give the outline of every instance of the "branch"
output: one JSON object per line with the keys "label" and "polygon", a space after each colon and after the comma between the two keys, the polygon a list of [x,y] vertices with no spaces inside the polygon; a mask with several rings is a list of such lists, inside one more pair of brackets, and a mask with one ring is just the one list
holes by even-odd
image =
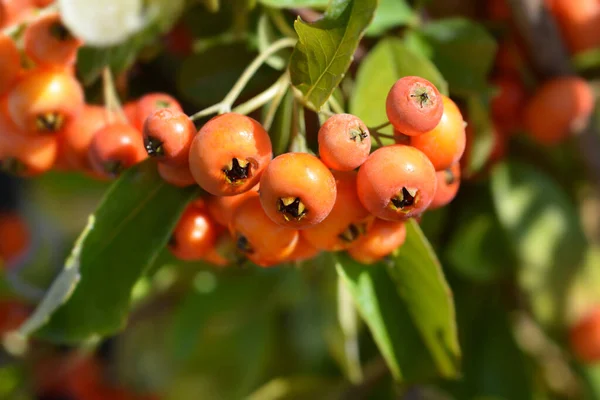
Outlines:
{"label": "branch", "polygon": [[[571,64],[569,54],[562,41],[560,33],[552,16],[544,4],[544,0],[508,0],[516,27],[526,44],[534,68],[543,79],[548,79],[559,76],[574,75],[575,72]],[[597,188],[600,188],[600,144],[600,135],[594,129],[594,123],[591,119],[587,126],[578,136],[578,144],[586,167]]]}

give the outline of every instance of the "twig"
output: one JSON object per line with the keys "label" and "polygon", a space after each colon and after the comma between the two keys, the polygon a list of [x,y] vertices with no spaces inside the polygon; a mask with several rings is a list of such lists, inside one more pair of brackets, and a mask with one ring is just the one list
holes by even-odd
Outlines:
{"label": "twig", "polygon": [[284,93],[289,83],[289,77],[285,72],[275,83],[265,90],[251,99],[239,105],[233,109],[233,111],[242,114],[247,114],[261,107],[267,103],[275,97],[280,93]]}

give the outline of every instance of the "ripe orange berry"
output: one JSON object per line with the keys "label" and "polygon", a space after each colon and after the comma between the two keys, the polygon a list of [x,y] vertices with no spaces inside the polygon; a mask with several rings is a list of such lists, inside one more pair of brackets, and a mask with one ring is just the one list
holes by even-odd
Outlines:
{"label": "ripe orange berry", "polygon": [[526,106],[524,117],[524,125],[530,135],[539,143],[549,145],[556,144],[565,139],[573,132],[578,132],[587,125],[594,106],[594,96],[590,85],[580,77],[560,77],[546,82],[537,90]]}
{"label": "ripe orange berry", "polygon": [[465,124],[461,112],[454,102],[448,97],[441,95],[443,101],[444,109],[442,117],[437,126],[432,130],[424,134],[410,137],[410,144],[414,147],[422,151],[430,160],[436,170],[443,170],[455,163],[461,158],[465,150],[466,143]]}
{"label": "ripe orange berry", "polygon": [[29,229],[22,217],[15,213],[0,213],[0,258],[4,263],[4,267],[10,266],[10,264],[25,252],[29,245],[31,237]]}
{"label": "ripe orange berry", "polygon": [[314,258],[319,254],[321,250],[315,247],[309,242],[300,234],[298,241],[292,253],[281,262],[300,262],[307,261]]}
{"label": "ripe orange berry", "polygon": [[597,0],[553,0],[550,8],[558,23],[563,37],[572,53],[577,53],[593,49],[600,46],[600,2]]}
{"label": "ripe orange berry", "polygon": [[22,70],[21,65],[21,60],[19,52],[14,41],[9,36],[0,33],[0,60],[3,60],[0,64],[0,95],[4,95],[12,86],[17,80]]}
{"label": "ripe orange berry", "polygon": [[527,97],[525,89],[520,79],[509,75],[497,77],[493,82],[499,88],[499,93],[491,100],[491,107],[492,115],[496,124],[502,127],[505,132],[512,132],[519,128],[522,122],[522,118],[523,110],[525,106]]}
{"label": "ripe orange berry", "polygon": [[223,226],[228,227],[232,216],[237,207],[248,198],[254,196],[258,196],[258,185],[248,191],[234,196],[206,196],[206,204],[210,215],[216,222]]}
{"label": "ripe orange berry", "polygon": [[[137,120],[137,102],[135,101],[130,101],[126,103],[125,103],[122,108],[124,113],[127,120],[130,124],[135,126],[135,124]],[[143,129],[143,124],[142,127]]]}
{"label": "ripe orange berry", "polygon": [[13,88],[8,95],[8,107],[10,115],[18,127],[24,131],[32,133],[53,133],[59,131],[67,122],[75,117],[81,110],[84,104],[84,97],[82,87],[72,74],[60,70],[50,69],[34,69],[26,74]]}
{"label": "ripe orange berry", "polygon": [[358,195],[365,208],[378,218],[389,220],[404,220],[417,215],[424,211],[430,204],[435,194],[436,180],[435,170],[431,162],[424,153],[414,147],[403,145],[391,145],[379,149],[372,153],[359,170],[357,184]]}
{"label": "ripe orange berry", "polygon": [[334,176],[328,168],[316,157],[306,153],[286,153],[275,157],[265,170],[260,181],[260,199],[266,213],[275,223],[295,229],[304,229],[322,222],[330,213],[335,203],[336,195],[336,185]]}
{"label": "ripe orange berry", "polygon": [[371,264],[376,262],[390,254],[404,243],[406,236],[406,228],[403,221],[388,221],[380,219],[376,219],[373,223],[371,228],[368,233],[355,242],[348,251],[349,255],[358,262],[366,264]]}
{"label": "ripe orange berry", "polygon": [[570,344],[574,352],[579,359],[586,363],[595,363],[600,361],[600,306],[596,306],[594,309],[578,321],[575,325],[570,328],[569,335]]}
{"label": "ripe orange berry", "polygon": [[90,145],[96,132],[108,124],[108,120],[107,111],[104,107],[92,105],[85,105],[80,113],[73,119],[65,125],[63,132],[61,132],[59,140],[63,156],[70,167],[76,169],[91,169],[88,156]]}
{"label": "ripe orange berry", "polygon": [[191,174],[188,164],[180,165],[173,165],[165,163],[159,162],[157,167],[159,175],[168,183],[174,186],[181,187],[186,187],[195,184],[195,180]]}
{"label": "ripe orange berry", "polygon": [[408,76],[400,79],[393,85],[386,99],[386,110],[388,118],[393,127],[404,134],[410,136],[416,136],[425,133],[434,129],[441,119],[443,112],[443,103],[438,89],[430,82],[423,78],[412,76]]}
{"label": "ripe orange berry", "polygon": [[166,108],[157,110],[150,114],[146,120],[143,129],[144,145],[149,156],[153,157],[161,162],[176,165],[188,165],[188,159],[190,146],[193,138],[196,132],[195,126],[189,117],[182,112]]}
{"label": "ripe orange berry", "polygon": [[230,230],[235,242],[237,250],[246,256],[252,261],[262,266],[270,266],[282,261],[292,253],[298,241],[298,231],[281,226],[273,222],[267,215],[263,209],[259,197],[252,196],[247,199],[237,208],[233,214],[230,226]]}
{"label": "ripe orange berry", "polygon": [[53,136],[26,136],[13,122],[6,113],[2,111],[5,107],[0,106],[0,169],[16,175],[29,177],[41,174],[51,169],[56,160],[58,152],[58,145],[57,138]]}
{"label": "ripe orange berry", "polygon": [[175,228],[169,242],[168,247],[174,256],[180,259],[189,261],[200,260],[209,253],[210,249],[214,248],[217,236],[217,228],[215,223],[209,216],[205,208],[191,204],[185,210]]}
{"label": "ripe orange berry", "polygon": [[444,170],[436,172],[437,179],[437,183],[435,195],[428,209],[430,210],[440,208],[451,202],[455,197],[458,191],[460,184],[460,165],[458,162]]}
{"label": "ripe orange berry", "polygon": [[165,93],[151,93],[143,96],[134,103],[136,108],[134,121],[132,123],[136,129],[142,131],[144,123],[147,117],[159,109],[169,109],[176,111],[183,112],[183,109],[177,100],[171,96]]}
{"label": "ripe orange berry", "polygon": [[141,133],[129,124],[120,122],[116,122],[105,126],[95,133],[89,148],[89,160],[92,167],[99,175],[109,178],[117,176],[126,169],[144,160],[147,156],[143,144]]}
{"label": "ripe orange berry", "polygon": [[272,157],[272,146],[268,134],[259,122],[249,117],[234,113],[228,113],[213,118],[204,125],[193,139],[189,155],[190,169],[198,185],[211,194],[219,196],[229,196],[239,194],[249,190],[257,184],[263,171],[268,164]]}
{"label": "ripe orange berry", "polygon": [[359,167],[366,159],[370,153],[371,145],[371,140],[369,132],[365,124],[356,116],[349,114],[335,114],[326,121],[321,127],[318,132],[319,154],[322,162],[330,168],[339,171],[349,171]]}
{"label": "ripe orange berry", "polygon": [[333,173],[336,180],[336,199],[332,210],[326,218],[318,224],[307,228],[301,231],[301,236],[313,246],[321,250],[336,251],[342,250],[348,248],[360,237],[366,233],[373,219],[358,198],[357,189],[357,173],[353,171]]}
{"label": "ripe orange berry", "polygon": [[52,13],[43,16],[28,25],[24,33],[24,51],[35,63],[40,65],[61,66],[69,66],[75,64],[78,49],[82,46],[82,41],[74,37],[63,24],[58,13]]}
{"label": "ripe orange berry", "polygon": [[17,329],[26,321],[31,313],[30,307],[20,301],[14,300],[2,300],[0,303],[0,335]]}

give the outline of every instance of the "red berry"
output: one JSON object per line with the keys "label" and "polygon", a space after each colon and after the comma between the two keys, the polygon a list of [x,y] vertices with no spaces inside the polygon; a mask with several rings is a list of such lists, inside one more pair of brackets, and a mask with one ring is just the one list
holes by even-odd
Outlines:
{"label": "red berry", "polygon": [[187,167],[190,146],[196,131],[194,124],[189,117],[182,112],[166,108],[157,110],[148,116],[145,122],[143,131],[144,143],[148,155],[156,159],[161,162],[176,165],[186,165]]}
{"label": "red berry", "polygon": [[349,171],[359,167],[365,161],[369,154],[371,149],[371,140],[369,132],[365,124],[357,117],[350,114],[336,114],[329,118],[321,127],[318,133],[319,151],[319,155],[323,163],[332,169],[340,171]]}
{"label": "red berry", "polygon": [[578,321],[575,325],[570,328],[569,336],[570,342],[574,352],[581,361],[588,363],[593,363],[600,362],[600,306],[596,306],[594,309]]}
{"label": "red berry", "polygon": [[141,133],[127,123],[118,122],[107,125],[95,133],[90,146],[89,160],[94,170],[100,175],[108,178],[117,176],[126,169],[140,162],[147,157],[142,140]]}
{"label": "red berry", "polygon": [[406,228],[403,221],[388,221],[376,219],[372,225],[368,233],[355,242],[348,251],[348,254],[357,261],[366,264],[371,264],[378,261],[384,257],[390,254],[404,243],[406,236]]}
{"label": "red berry", "polygon": [[456,163],[448,169],[436,172],[437,182],[435,195],[428,209],[436,209],[444,206],[451,202],[455,197],[460,186],[460,163]]}

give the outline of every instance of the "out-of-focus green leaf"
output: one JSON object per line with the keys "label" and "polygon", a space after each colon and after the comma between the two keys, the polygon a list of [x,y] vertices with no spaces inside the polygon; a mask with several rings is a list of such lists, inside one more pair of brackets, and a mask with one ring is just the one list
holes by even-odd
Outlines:
{"label": "out-of-focus green leaf", "polygon": [[[447,84],[442,76],[431,62],[419,54],[407,48],[399,38],[386,38],[379,42],[367,55],[359,67],[355,86],[350,99],[350,112],[359,117],[369,126],[375,126],[387,121],[385,104],[387,95],[393,84],[400,78],[414,75],[423,77],[429,80],[443,93],[447,93]],[[391,126],[381,131],[392,133]]]}
{"label": "out-of-focus green leaf", "polygon": [[468,151],[464,173],[467,176],[477,173],[486,166],[494,149],[496,136],[490,115],[490,97],[481,93],[478,95],[472,95],[467,98],[468,118],[467,135],[468,147]]}
{"label": "out-of-focus green leaf", "polygon": [[380,0],[373,21],[369,26],[365,34],[367,36],[378,36],[382,34],[387,30],[396,27],[404,25],[411,25],[417,22],[418,18],[405,0]]}
{"label": "out-of-focus green leaf", "polygon": [[343,387],[340,382],[322,377],[310,376],[293,376],[295,377],[275,378],[267,383],[248,396],[246,400],[299,400],[320,399],[318,398],[327,399],[340,398]]}
{"label": "out-of-focus green leaf", "polygon": [[325,8],[329,4],[330,0],[258,0],[258,2],[266,6],[277,8],[289,8],[304,7]]}
{"label": "out-of-focus green leaf", "polygon": [[182,190],[165,183],[158,174],[154,163],[146,162],[128,170],[112,185],[75,246],[67,263],[50,288],[46,296],[30,319],[20,330],[26,335],[31,333],[57,342],[70,343],[85,341],[93,337],[113,334],[122,329],[126,322],[132,288],[166,244],[173,228],[188,201],[198,194],[197,187]]}
{"label": "out-of-focus green leaf", "polygon": [[[263,52],[273,43],[280,38],[276,33],[267,14],[262,14],[258,20],[257,35],[259,51]],[[291,53],[289,49],[283,49],[266,59],[266,63],[273,68],[277,70],[282,70],[287,67],[287,61],[289,60]]]}
{"label": "out-of-focus green leaf", "polygon": [[300,19],[295,21],[294,26],[299,38],[290,61],[290,71],[292,84],[303,93],[305,102],[314,110],[318,110],[327,100],[343,78],[352,60],[355,51],[366,29],[373,17],[377,4],[377,0],[337,0],[332,1],[323,19],[311,24],[305,22]]}
{"label": "out-of-focus green leaf", "polygon": [[[292,130],[293,118],[292,114],[294,97],[292,90],[288,89],[281,102],[276,113],[269,133],[271,138],[273,149],[273,154],[278,155],[287,151],[289,144]],[[263,108],[268,109],[268,106]]]}
{"label": "out-of-focus green leaf", "polygon": [[406,241],[393,257],[393,261],[388,268],[389,273],[395,281],[399,295],[403,300],[417,328],[421,334],[434,360],[440,375],[449,378],[456,378],[460,373],[460,361],[461,355],[455,318],[455,312],[452,294],[435,253],[416,222],[411,219],[406,224],[407,232]]}
{"label": "out-of-focus green leaf", "polygon": [[408,33],[406,39],[409,46],[414,50],[424,54],[431,59],[448,82],[452,93],[461,96],[479,93],[487,88],[488,75],[493,63],[497,47],[495,40],[482,25],[474,21],[461,18],[453,18],[434,21],[425,25],[420,29]]}
{"label": "out-of-focus green leaf", "polygon": [[[252,51],[243,43],[235,43],[226,45],[212,47],[202,52],[197,53],[185,60],[178,74],[177,81],[178,91],[188,100],[201,107],[211,105],[221,101],[235,83],[246,67],[255,57],[256,53]],[[249,93],[253,93],[267,88],[277,77],[275,70],[267,66],[260,69],[246,87],[241,96],[248,96]]]}
{"label": "out-of-focus green leaf", "polygon": [[491,183],[493,198],[498,217],[516,251],[520,266],[518,273],[519,284],[527,295],[537,319],[547,326],[559,326],[563,318],[566,304],[565,296],[574,276],[583,260],[587,245],[587,241],[581,227],[573,204],[552,179],[533,167],[517,163],[505,163],[496,166],[492,172]]}
{"label": "out-of-focus green leaf", "polygon": [[405,304],[399,295],[394,283],[382,264],[366,266],[358,263],[345,254],[341,254],[336,268],[352,297],[362,318],[366,323],[394,378],[399,381],[408,381],[434,375],[436,369],[431,356],[413,322]]}
{"label": "out-of-focus green leaf", "polygon": [[583,373],[585,380],[585,391],[586,395],[585,398],[593,399],[600,398],[600,365],[591,365],[583,368]]}

